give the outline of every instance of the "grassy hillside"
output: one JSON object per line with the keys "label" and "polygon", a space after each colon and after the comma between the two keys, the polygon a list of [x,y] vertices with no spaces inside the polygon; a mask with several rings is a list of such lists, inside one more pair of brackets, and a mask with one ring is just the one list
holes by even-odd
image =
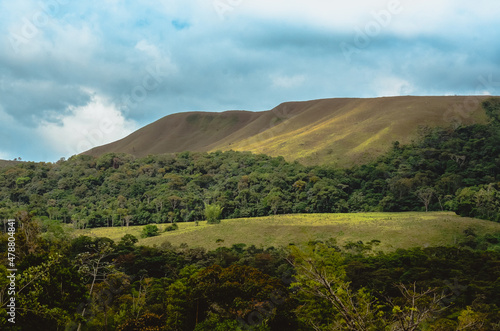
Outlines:
{"label": "grassy hillside", "polygon": [[[463,107],[469,97],[461,96],[431,97],[408,97],[371,98],[367,99],[343,98],[284,103],[268,111],[259,112],[231,111],[219,113],[202,112],[180,113],[167,116],[145,127],[118,141],[98,147],[84,153],[96,156],[109,152],[123,152],[137,156],[184,151],[206,151],[225,150],[248,151],[276,156],[280,155],[289,161],[297,160],[307,165],[327,163],[334,163],[342,166],[366,162],[386,151],[392,142],[397,140],[403,143],[408,143],[415,137],[419,126],[451,126],[450,115],[456,107]],[[463,124],[468,124],[485,121],[486,117],[478,102],[478,108],[460,118]],[[474,100],[482,101],[488,96],[477,96]]]}
{"label": "grassy hillside", "polygon": [[[410,212],[408,213],[370,213],[336,214],[311,214],[281,215],[255,218],[223,220],[220,225],[209,225],[202,221],[198,227],[193,222],[185,223],[178,223],[180,230],[163,233],[159,236],[140,239],[138,244],[152,246],[169,242],[176,246],[186,242],[190,247],[203,247],[207,249],[213,249],[223,246],[229,247],[238,243],[266,247],[287,245],[291,243],[297,244],[317,239],[322,240],[334,237],[341,244],[351,241],[362,241],[366,243],[374,239],[382,241],[377,249],[388,251],[399,248],[422,247],[456,244],[464,236],[463,231],[468,228],[474,228],[479,236],[488,233],[500,233],[500,224],[472,218],[463,218],[448,212]],[[134,226],[127,228],[100,228],[81,230],[77,230],[76,234],[108,237],[116,241],[129,232],[139,238],[143,226]],[[168,225],[162,224],[158,227],[162,229]]]}

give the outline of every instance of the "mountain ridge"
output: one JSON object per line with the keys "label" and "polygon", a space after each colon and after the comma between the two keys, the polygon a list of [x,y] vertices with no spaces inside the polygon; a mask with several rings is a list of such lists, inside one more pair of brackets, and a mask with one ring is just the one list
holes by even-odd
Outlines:
{"label": "mountain ridge", "polygon": [[[486,116],[480,105],[481,101],[491,96],[404,96],[398,97],[364,98],[340,98],[285,102],[270,110],[257,112],[238,110],[219,112],[185,112],[168,115],[139,129],[123,139],[104,145],[96,147],[81,154],[97,156],[110,152],[122,152],[140,157],[152,154],[172,153],[185,151],[204,152],[223,150],[248,151],[276,156],[282,156],[289,161],[295,160],[308,165],[330,163],[345,166],[366,162],[385,152],[394,140],[408,144],[418,133],[418,128],[424,126],[448,126],[460,124],[486,123]],[[473,105],[466,107],[467,111],[461,109],[468,105]]]}

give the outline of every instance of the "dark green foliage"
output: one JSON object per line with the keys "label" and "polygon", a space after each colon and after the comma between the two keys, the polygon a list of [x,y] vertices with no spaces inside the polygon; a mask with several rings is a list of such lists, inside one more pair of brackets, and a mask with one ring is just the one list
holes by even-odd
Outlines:
{"label": "dark green foliage", "polygon": [[165,321],[163,321],[161,316],[156,315],[154,314],[148,313],[136,318],[127,320],[126,322],[118,327],[117,330],[122,331],[137,331],[142,330],[159,331],[164,330]]}
{"label": "dark green foliage", "polygon": [[[298,279],[292,277],[296,272],[291,264],[288,250],[271,248],[266,249],[239,244],[207,252],[203,249],[165,245],[158,247],[137,246],[137,238],[126,234],[116,245],[108,238],[77,237],[67,244],[60,240],[57,247],[48,245],[41,233],[34,252],[20,257],[18,268],[26,287],[18,293],[19,302],[37,309],[21,313],[17,325],[22,329],[72,329],[82,320],[82,330],[118,329],[129,330],[149,329],[154,330],[311,330],[309,321],[312,317],[317,325],[329,325],[335,313],[326,301],[299,294],[300,287],[289,286]],[[306,246],[320,258],[320,262],[330,268],[344,270],[341,281],[361,298],[377,299],[377,318],[389,321],[393,318],[388,298],[394,302],[402,302],[401,292],[393,285],[400,283],[411,285],[415,283],[418,289],[437,288],[437,292],[447,294],[441,310],[429,321],[430,325],[459,325],[458,315],[468,314],[480,316],[483,324],[479,329],[493,330],[495,323],[499,323],[500,234],[488,234],[480,237],[472,227],[465,230],[456,247],[429,247],[374,254],[378,241],[374,240],[368,243],[353,241],[340,248],[334,240],[312,241]],[[81,254],[95,254],[104,245],[111,250],[102,260],[107,266],[106,273],[97,277],[90,293],[91,282],[77,262]],[[80,315],[87,302],[87,312],[84,319]],[[2,246],[6,245],[6,238],[2,233],[0,237]],[[323,251],[338,257],[334,259],[324,255]],[[5,262],[6,254],[3,249],[0,258]],[[49,252],[56,248],[59,256]],[[31,284],[30,277],[37,277]]]}
{"label": "dark green foliage", "polygon": [[156,236],[159,234],[159,230],[157,226],[156,225],[148,224],[149,225],[145,225],[142,230],[142,237],[145,238],[149,237]]}
{"label": "dark green foliage", "polygon": [[500,222],[500,207],[499,203],[500,199],[500,183],[492,183],[490,184],[463,188],[457,191],[455,209],[457,213],[462,216],[476,217],[490,220]]}
{"label": "dark green foliage", "polygon": [[482,105],[483,109],[485,109],[486,113],[493,123],[498,124],[500,124],[500,98],[493,98],[483,101]]}
{"label": "dark green foliage", "polygon": [[177,223],[173,223],[173,224],[167,227],[166,227],[164,231],[167,232],[174,231],[178,229],[178,227]]}
{"label": "dark green foliage", "polygon": [[121,239],[118,245],[120,246],[127,247],[133,247],[134,244],[138,242],[138,239],[134,236],[130,234],[125,234]]}

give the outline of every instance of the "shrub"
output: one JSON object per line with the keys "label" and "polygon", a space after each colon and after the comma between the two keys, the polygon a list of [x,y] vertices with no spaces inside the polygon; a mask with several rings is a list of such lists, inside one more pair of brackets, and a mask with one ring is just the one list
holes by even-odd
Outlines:
{"label": "shrub", "polygon": [[166,227],[164,231],[166,232],[173,231],[178,229],[178,227],[177,223],[173,223],[173,224],[167,227]]}
{"label": "shrub", "polygon": [[156,225],[148,224],[143,227],[142,233],[142,237],[145,238],[155,236],[159,234],[159,230],[157,226]]}

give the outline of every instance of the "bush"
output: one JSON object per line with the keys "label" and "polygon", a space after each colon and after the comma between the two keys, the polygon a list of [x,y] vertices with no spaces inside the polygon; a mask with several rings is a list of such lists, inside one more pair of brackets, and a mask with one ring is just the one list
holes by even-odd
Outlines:
{"label": "bush", "polygon": [[173,231],[178,229],[178,227],[177,223],[173,223],[173,224],[167,227],[166,227],[164,231],[166,232]]}
{"label": "bush", "polygon": [[155,236],[159,234],[159,230],[157,226],[155,225],[150,224],[144,226],[142,232],[142,237],[145,238]]}

